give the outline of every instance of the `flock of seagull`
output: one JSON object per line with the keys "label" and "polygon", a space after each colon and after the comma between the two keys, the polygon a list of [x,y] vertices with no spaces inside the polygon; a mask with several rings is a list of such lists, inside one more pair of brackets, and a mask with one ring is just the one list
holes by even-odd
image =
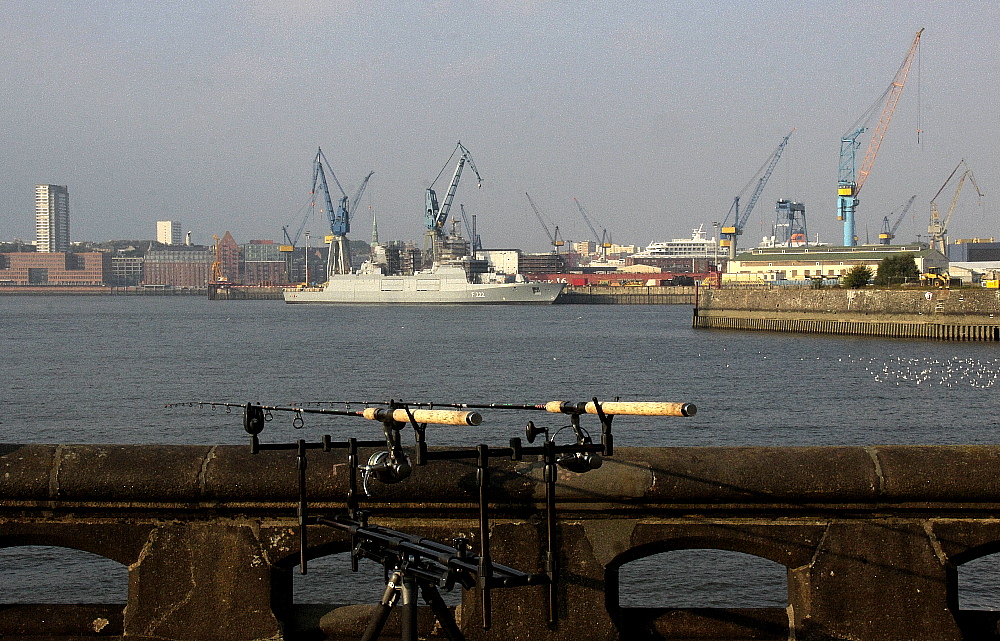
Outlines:
{"label": "flock of seagull", "polygon": [[949,387],[969,387],[987,389],[1000,384],[1000,358],[983,360],[965,357],[931,358],[896,357],[888,360],[877,358],[849,358],[863,364],[876,383],[903,385],[939,385]]}

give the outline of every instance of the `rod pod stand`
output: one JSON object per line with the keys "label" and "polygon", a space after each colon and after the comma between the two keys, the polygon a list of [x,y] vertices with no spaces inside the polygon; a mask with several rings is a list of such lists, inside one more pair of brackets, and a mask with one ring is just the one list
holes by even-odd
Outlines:
{"label": "rod pod stand", "polygon": [[[317,523],[336,527],[350,532],[352,549],[352,570],[356,570],[360,556],[381,560],[386,569],[387,591],[383,601],[390,609],[397,599],[389,597],[389,583],[404,591],[407,576],[411,579],[411,588],[418,586],[451,640],[463,638],[437,590],[435,581],[450,588],[459,576],[465,588],[478,587],[481,597],[484,629],[491,627],[491,588],[549,584],[549,623],[555,623],[558,609],[555,500],[556,472],[558,465],[580,473],[600,466],[600,456],[613,453],[612,414],[606,414],[595,396],[593,404],[564,402],[529,407],[569,414],[577,443],[567,446],[556,446],[553,437],[547,437],[542,447],[523,447],[519,439],[511,439],[510,448],[496,448],[480,445],[474,450],[462,449],[428,452],[425,437],[426,423],[419,423],[406,403],[390,402],[390,410],[382,417],[385,441],[359,441],[353,438],[337,444],[324,435],[321,443],[261,444],[258,438],[266,420],[263,409],[296,411],[299,419],[302,411],[294,408],[266,408],[249,404],[245,406],[244,427],[251,436],[251,453],[267,449],[295,449],[298,474],[298,515],[300,534],[300,567],[303,574],[307,571],[307,525]],[[479,511],[480,555],[467,554],[468,545],[463,541],[452,547],[377,526],[368,526],[366,514],[358,508],[358,474],[361,470],[386,483],[396,483],[410,475],[409,462],[400,444],[399,433],[407,423],[413,425],[416,437],[415,463],[422,466],[433,460],[476,458]],[[544,575],[530,574],[492,563],[489,528],[490,478],[489,461],[492,456],[510,456],[512,460],[521,460],[523,453],[540,454],[544,461],[547,543]],[[307,449],[328,451],[347,448],[349,473],[347,500],[348,519],[313,517],[308,513],[306,490]],[[360,466],[357,448],[386,446],[384,474],[373,472],[372,465]],[[602,444],[594,445],[579,424],[579,416],[585,413],[597,414],[602,424]],[[415,588],[407,592],[403,603],[413,604]],[[322,411],[326,413],[357,415],[361,413],[342,411]],[[392,580],[397,573],[405,579],[402,584]],[[541,430],[533,432],[528,429],[529,443]],[[574,470],[577,461],[586,461],[587,465]],[[403,410],[408,422],[403,422],[398,413]],[[416,639],[415,624],[409,633]],[[573,455],[560,460],[559,454]],[[389,560],[394,566],[390,575]]]}

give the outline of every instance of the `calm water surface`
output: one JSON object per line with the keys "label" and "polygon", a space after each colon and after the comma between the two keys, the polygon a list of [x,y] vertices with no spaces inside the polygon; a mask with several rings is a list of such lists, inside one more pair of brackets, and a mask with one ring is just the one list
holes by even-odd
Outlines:
{"label": "calm water surface", "polygon": [[[592,397],[685,401],[697,404],[698,416],[688,419],[620,420],[618,443],[623,445],[780,445],[998,442],[994,384],[1000,355],[993,344],[942,343],[691,329],[689,306],[403,307],[324,307],[284,305],[277,301],[213,302],[193,297],[1,297],[0,330],[5,372],[0,395],[0,428],[9,443],[242,443],[244,434],[234,417],[199,409],[165,408],[168,403],[203,401],[271,403],[402,398],[407,400],[534,403],[555,399],[586,400]],[[489,416],[475,437],[504,444],[515,432]],[[317,429],[358,431],[357,420],[317,418]]]}
{"label": "calm water surface", "polygon": [[[193,297],[0,297],[0,330],[4,367],[0,390],[0,428],[5,442],[221,444],[246,443],[238,415],[196,407],[165,407],[169,404],[206,401],[283,405],[296,402],[399,399],[440,402],[512,403],[621,398],[693,402],[699,408],[696,417],[657,419],[621,417],[615,420],[617,445],[831,445],[997,443],[996,381],[1000,356],[995,345],[699,330],[691,330],[688,306],[372,307],[289,306],[277,301],[215,302]],[[524,420],[486,413],[482,427],[429,433],[431,444],[482,442],[499,445],[520,434]],[[330,433],[333,437],[360,436],[372,425],[355,418],[306,417],[306,429],[296,432],[279,420],[268,429],[277,441]],[[35,572],[22,581],[30,590],[45,581]],[[719,593],[714,577],[699,588],[705,595]],[[633,581],[642,587],[647,571],[639,571]],[[667,592],[661,581],[648,589]]]}

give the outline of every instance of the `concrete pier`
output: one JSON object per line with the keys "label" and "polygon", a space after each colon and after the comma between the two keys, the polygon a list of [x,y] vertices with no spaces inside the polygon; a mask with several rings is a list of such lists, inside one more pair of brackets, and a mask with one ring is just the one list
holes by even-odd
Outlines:
{"label": "concrete pier", "polygon": [[872,289],[856,290],[835,288],[819,290],[778,288],[770,289],[723,289],[715,290],[699,288],[694,309],[692,327],[762,331],[817,333],[956,341],[1000,341],[1000,294],[995,290],[978,289],[876,290]]}

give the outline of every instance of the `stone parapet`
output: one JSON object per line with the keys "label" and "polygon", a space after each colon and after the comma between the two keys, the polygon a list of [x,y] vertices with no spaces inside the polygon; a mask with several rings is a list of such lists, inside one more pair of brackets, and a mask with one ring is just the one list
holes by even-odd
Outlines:
{"label": "stone parapet", "polygon": [[[999,446],[957,446],[617,448],[600,468],[580,475],[560,468],[557,487],[558,621],[548,623],[545,585],[494,591],[494,629],[482,630],[474,591],[464,594],[460,624],[468,639],[720,639],[727,638],[884,641],[902,639],[995,639],[997,616],[958,607],[956,567],[1000,548]],[[42,639],[95,636],[186,641],[296,638],[292,630],[309,630],[310,638],[357,638],[358,604],[323,617],[328,627],[303,625],[304,606],[293,604],[290,575],[298,562],[296,461],[294,451],[254,454],[242,446],[7,445],[0,447],[0,546],[51,545],[89,551],[129,567],[127,605],[54,606],[39,602],[0,611],[0,636]],[[755,555],[787,567],[787,609],[657,609],[620,607],[619,571],[628,563],[654,554],[690,548],[713,548]],[[378,524],[441,541],[476,529],[476,465],[463,461],[434,461],[397,485],[375,484],[363,503]],[[544,488],[540,462],[495,459],[491,471],[493,560],[531,573],[543,570],[545,549]],[[343,511],[348,485],[343,453],[310,453],[306,480],[313,513]],[[312,558],[349,550],[352,542],[340,531],[313,525],[306,554]]]}

